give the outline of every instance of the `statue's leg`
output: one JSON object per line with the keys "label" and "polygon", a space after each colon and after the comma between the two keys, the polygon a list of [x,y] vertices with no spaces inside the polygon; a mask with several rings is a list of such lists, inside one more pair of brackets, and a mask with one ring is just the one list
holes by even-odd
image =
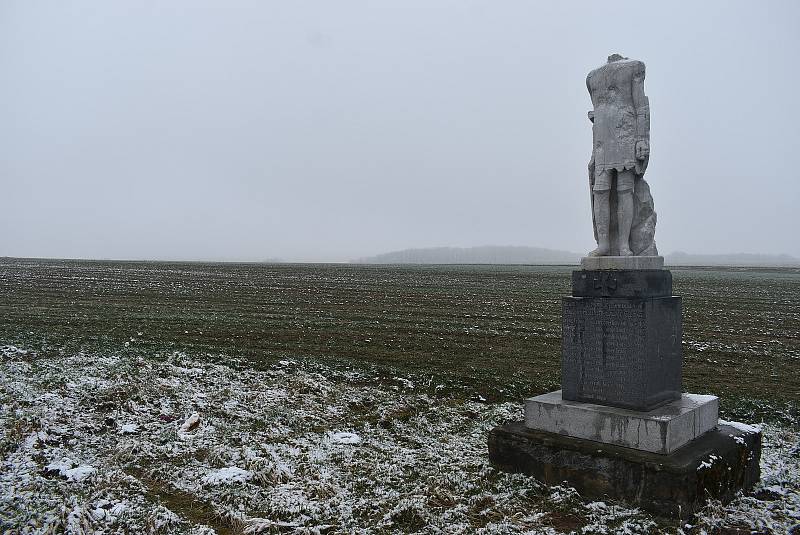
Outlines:
{"label": "statue's leg", "polygon": [[611,171],[606,170],[596,176],[593,193],[594,203],[594,215],[598,246],[595,250],[588,254],[591,256],[607,256],[610,252],[610,241],[609,236],[610,228],[610,203]]}
{"label": "statue's leg", "polygon": [[617,182],[617,214],[618,236],[618,247],[620,256],[633,256],[629,243],[631,227],[633,218],[633,190],[635,177],[632,170],[618,171]]}

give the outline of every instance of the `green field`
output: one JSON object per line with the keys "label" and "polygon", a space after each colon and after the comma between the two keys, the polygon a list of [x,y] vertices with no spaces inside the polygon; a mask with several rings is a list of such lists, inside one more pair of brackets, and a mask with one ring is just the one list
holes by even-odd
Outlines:
{"label": "green field", "polygon": [[633,534],[784,533],[800,520],[800,437],[796,402],[800,396],[800,272],[794,270],[674,269],[675,293],[684,297],[685,390],[722,396],[722,417],[762,425],[761,483],[726,506],[713,502],[688,521],[665,518],[607,500],[588,502],[567,486],[546,487],[530,477],[496,471],[487,460],[486,434],[501,422],[522,419],[522,398],[559,387],[561,297],[569,292],[570,267],[501,266],[389,266],[99,262],[0,259],[0,519],[0,533],[136,533],[249,535],[259,533],[399,534],[404,533],[629,533]]}
{"label": "green field", "polygon": [[[0,341],[48,353],[168,354],[175,351],[206,358],[244,357],[258,369],[285,358],[302,358],[331,365],[412,374],[419,385],[494,401],[509,401],[559,387],[561,296],[569,294],[570,267],[530,266],[385,266],[298,264],[232,264],[2,259],[0,263]],[[800,381],[800,269],[705,269],[674,268],[674,293],[683,297],[684,323],[684,390],[721,396],[723,416],[796,422]]]}

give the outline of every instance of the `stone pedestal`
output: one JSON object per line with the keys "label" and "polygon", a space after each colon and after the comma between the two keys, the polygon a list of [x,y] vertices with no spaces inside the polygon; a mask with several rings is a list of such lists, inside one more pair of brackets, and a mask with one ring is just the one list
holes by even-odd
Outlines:
{"label": "stone pedestal", "polygon": [[563,299],[562,360],[562,390],[525,400],[525,421],[495,427],[489,435],[490,461],[502,470],[529,474],[548,484],[568,483],[587,497],[620,499],[661,514],[689,515],[711,497],[727,502],[738,491],[753,486],[759,477],[761,433],[749,427],[718,426],[718,398],[681,393],[681,298],[672,295],[672,276],[663,266],[663,257],[585,257],[582,270],[572,272],[572,295]]}

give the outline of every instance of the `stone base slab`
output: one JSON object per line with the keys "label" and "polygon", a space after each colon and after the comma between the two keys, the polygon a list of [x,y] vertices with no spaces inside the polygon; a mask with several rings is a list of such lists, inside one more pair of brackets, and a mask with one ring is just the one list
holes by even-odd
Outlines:
{"label": "stone base slab", "polygon": [[585,270],[643,270],[664,269],[664,258],[661,256],[600,256],[596,257],[588,256],[581,259],[581,268]]}
{"label": "stone base slab", "polygon": [[663,516],[687,517],[699,510],[708,499],[717,499],[725,503],[733,499],[738,491],[753,488],[760,476],[761,432],[742,424],[722,425],[667,456],[530,429],[521,422],[513,422],[492,429],[488,437],[489,459],[496,468],[508,472],[531,475],[547,485],[570,484],[585,498],[620,500]]}
{"label": "stone base slab", "polygon": [[718,397],[708,395],[683,394],[681,398],[648,412],[642,412],[601,405],[563,400],[560,390],[525,400],[525,425],[530,429],[558,434],[660,454],[669,454],[714,428],[718,421]]}

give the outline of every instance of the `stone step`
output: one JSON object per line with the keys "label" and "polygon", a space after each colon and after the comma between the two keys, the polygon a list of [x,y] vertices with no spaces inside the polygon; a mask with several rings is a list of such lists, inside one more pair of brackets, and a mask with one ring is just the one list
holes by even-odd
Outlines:
{"label": "stone step", "polygon": [[719,401],[716,396],[684,393],[681,398],[648,412],[643,412],[595,404],[563,400],[561,390],[530,398],[525,401],[525,424],[527,428],[660,454],[669,454],[717,426]]}

